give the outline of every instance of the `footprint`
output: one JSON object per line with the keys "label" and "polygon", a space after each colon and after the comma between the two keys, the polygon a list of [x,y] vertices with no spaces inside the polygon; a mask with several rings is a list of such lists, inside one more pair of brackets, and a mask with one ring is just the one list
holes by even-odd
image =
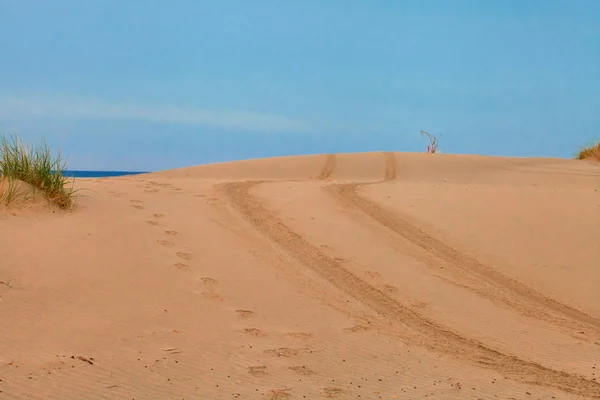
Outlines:
{"label": "footprint", "polygon": [[178,252],[176,253],[177,257],[178,257],[185,260],[191,260],[195,257],[190,253],[184,252]]}
{"label": "footprint", "polygon": [[266,368],[268,367],[264,366],[251,366],[249,367],[248,368],[248,373],[253,376],[262,376],[267,375]]}
{"label": "footprint", "polygon": [[132,204],[131,207],[142,210],[146,208],[145,207],[141,205],[136,204]]}
{"label": "footprint", "polygon": [[272,389],[270,392],[270,400],[285,400],[289,399],[291,396],[291,394],[287,392],[291,390],[291,388],[287,388],[285,389]]}
{"label": "footprint", "polygon": [[335,398],[343,394],[344,393],[342,389],[338,388],[330,387],[328,387],[323,389],[323,393],[326,398]]}
{"label": "footprint", "polygon": [[313,335],[310,333],[296,332],[292,332],[294,333],[287,333],[284,335],[298,339],[308,340],[313,338]]}
{"label": "footprint", "polygon": [[174,264],[173,264],[176,268],[181,269],[185,268],[189,268],[189,265],[179,262],[178,262]]}
{"label": "footprint", "polygon": [[235,312],[240,318],[244,318],[244,319],[252,317],[254,313],[252,311],[248,310],[237,309],[239,310],[235,310]]}
{"label": "footprint", "polygon": [[203,292],[201,293],[204,298],[209,300],[221,302],[224,299],[219,295],[215,293],[211,292]]}
{"label": "footprint", "polygon": [[157,244],[158,243],[163,246],[169,247],[173,247],[174,245],[175,244],[166,240],[157,240]]}
{"label": "footprint", "polygon": [[246,328],[245,327],[244,332],[256,337],[266,337],[267,335],[266,333],[258,329],[254,328]]}
{"label": "footprint", "polygon": [[279,348],[277,349],[273,349],[265,350],[264,353],[270,355],[280,357],[284,357],[289,358],[298,355],[298,350],[289,348]]}
{"label": "footprint", "polygon": [[177,236],[178,234],[178,232],[173,230],[168,230],[164,232],[166,233],[164,234],[172,236]]}
{"label": "footprint", "polygon": [[132,203],[139,204],[143,203],[143,201],[134,199],[132,200],[128,200]]}
{"label": "footprint", "polygon": [[309,369],[304,366],[290,366],[289,369],[295,372],[299,375],[306,376],[310,376],[315,374],[316,373]]}
{"label": "footprint", "polygon": [[152,215],[156,218],[163,218],[165,215],[161,213],[156,213]]}
{"label": "footprint", "polygon": [[159,224],[158,221],[151,220],[147,220],[149,221],[145,221],[149,224],[153,226],[157,226]]}
{"label": "footprint", "polygon": [[211,290],[218,286],[218,281],[214,279],[208,277],[204,277],[200,279],[202,283],[210,288]]}
{"label": "footprint", "polygon": [[370,330],[370,328],[365,326],[359,325],[357,325],[349,328],[345,328],[344,331],[350,333],[352,333],[365,332]]}
{"label": "footprint", "polygon": [[[578,332],[573,332],[570,336],[576,339],[581,340],[585,340],[591,342],[592,340],[592,338],[584,331],[576,331]],[[1,280],[0,282],[1,284]]]}

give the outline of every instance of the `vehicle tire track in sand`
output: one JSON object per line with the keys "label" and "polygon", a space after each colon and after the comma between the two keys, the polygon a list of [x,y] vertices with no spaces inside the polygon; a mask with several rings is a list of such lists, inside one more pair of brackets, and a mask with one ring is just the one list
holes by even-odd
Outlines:
{"label": "vehicle tire track in sand", "polygon": [[317,247],[292,230],[276,217],[248,191],[262,181],[229,182],[222,186],[224,193],[241,216],[266,238],[280,247],[306,267],[311,269],[331,284],[372,309],[388,324],[406,325],[418,333],[417,339],[420,344],[435,351],[464,359],[484,367],[493,369],[505,374],[513,379],[532,384],[554,388],[586,397],[600,396],[600,384],[577,375],[559,371],[494,350],[475,340],[463,337],[428,319],[402,304],[386,293],[370,285],[346,269],[340,261],[326,255]]}
{"label": "vehicle tire track in sand", "polygon": [[334,154],[327,154],[325,162],[318,176],[318,179],[323,180],[328,179],[334,171],[336,162],[336,158]]}
{"label": "vehicle tire track in sand", "polygon": [[396,159],[394,153],[388,152],[384,152],[385,162],[385,174],[384,181],[391,181],[396,179],[397,172],[396,165]]}
{"label": "vehicle tire track in sand", "polygon": [[[327,187],[328,192],[344,204],[360,211],[367,216],[431,255],[440,260],[453,269],[473,275],[496,288],[513,299],[494,296],[526,316],[555,320],[554,315],[560,320],[565,319],[585,324],[600,330],[600,320],[541,294],[526,285],[511,278],[470,256],[457,250],[444,242],[427,233],[416,225],[410,222],[411,217],[402,215],[398,211],[390,212],[358,193],[358,188],[374,183],[354,184],[333,184]],[[386,167],[385,182],[393,175],[387,171],[396,166],[394,153],[386,153]],[[532,304],[538,306],[540,313],[526,311]],[[469,289],[476,290],[473,286],[466,285]],[[523,305],[523,300],[529,303]]]}

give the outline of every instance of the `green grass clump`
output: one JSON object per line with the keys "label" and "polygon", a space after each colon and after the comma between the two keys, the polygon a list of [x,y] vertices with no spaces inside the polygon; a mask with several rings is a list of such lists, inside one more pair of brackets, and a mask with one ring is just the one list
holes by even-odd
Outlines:
{"label": "green grass clump", "polygon": [[17,181],[12,180],[4,179],[0,173],[0,205],[7,205],[11,203],[15,200],[19,193],[19,189]]}
{"label": "green grass clump", "polygon": [[9,190],[2,197],[13,197],[14,192],[11,188],[15,181],[21,181],[30,185],[33,189],[42,192],[48,199],[64,209],[71,208],[74,204],[74,191],[71,183],[69,187],[70,178],[63,175],[66,165],[60,155],[54,157],[45,141],[37,147],[29,147],[19,138],[15,136],[8,138],[2,135],[0,139],[0,178],[4,178],[8,183]]}
{"label": "green grass clump", "polygon": [[600,161],[600,141],[594,145],[591,146],[583,149],[578,153],[577,158],[581,160],[585,160],[586,159],[591,160]]}

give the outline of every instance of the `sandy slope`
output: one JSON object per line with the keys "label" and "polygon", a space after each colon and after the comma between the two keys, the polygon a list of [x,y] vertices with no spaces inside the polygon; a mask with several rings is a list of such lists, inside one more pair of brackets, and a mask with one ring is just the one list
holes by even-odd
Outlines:
{"label": "sandy slope", "polygon": [[78,209],[69,214],[47,210],[8,211],[0,220],[0,398],[103,399],[230,399],[375,398],[390,399],[541,399],[600,398],[600,169],[595,165],[569,160],[492,158],[471,156],[388,153],[364,153],[265,159],[203,166],[130,177],[78,181],[83,195]]}

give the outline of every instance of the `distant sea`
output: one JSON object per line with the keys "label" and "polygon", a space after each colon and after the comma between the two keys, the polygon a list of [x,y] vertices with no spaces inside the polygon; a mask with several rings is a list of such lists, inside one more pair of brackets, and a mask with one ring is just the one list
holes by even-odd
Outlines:
{"label": "distant sea", "polygon": [[112,177],[141,174],[146,172],[117,171],[96,171],[74,170],[65,170],[62,175],[77,178],[91,178]]}

